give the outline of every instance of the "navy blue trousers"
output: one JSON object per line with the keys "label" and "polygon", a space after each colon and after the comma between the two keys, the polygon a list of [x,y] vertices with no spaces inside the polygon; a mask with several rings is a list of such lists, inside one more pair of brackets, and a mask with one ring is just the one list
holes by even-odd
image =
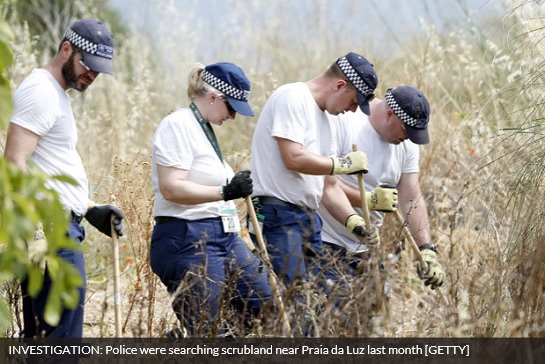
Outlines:
{"label": "navy blue trousers", "polygon": [[150,261],[152,270],[161,280],[171,295],[173,308],[178,318],[191,334],[211,334],[209,330],[218,321],[222,295],[225,291],[230,292],[228,300],[237,310],[248,317],[257,315],[262,305],[273,296],[265,268],[240,237],[235,233],[224,233],[221,219],[217,219],[181,220],[163,222],[155,226],[152,234],[150,250]]}
{"label": "navy blue trousers", "polygon": [[[271,259],[275,273],[289,286],[299,279],[306,280],[309,272],[316,276],[320,275],[320,259],[323,255],[323,245],[321,237],[322,223],[321,218],[313,211],[300,209],[296,207],[271,205],[257,206],[258,213],[264,217],[262,232],[267,244],[267,249]],[[251,238],[255,241],[255,235],[251,234]]]}
{"label": "navy blue trousers", "polygon": [[[84,283],[79,290],[79,305],[73,310],[63,309],[60,321],[58,325],[54,327],[46,323],[44,319],[44,314],[46,302],[51,289],[52,282],[46,266],[43,286],[38,295],[34,298],[29,296],[27,291],[28,281],[21,282],[24,324],[23,337],[39,337],[44,336],[54,338],[81,338],[83,334],[84,306],[86,287],[86,273],[83,252],[64,249],[60,249],[57,254],[66,261],[72,264],[79,272]],[[72,220],[69,227],[69,236],[79,244],[85,239],[85,229],[74,220]]]}

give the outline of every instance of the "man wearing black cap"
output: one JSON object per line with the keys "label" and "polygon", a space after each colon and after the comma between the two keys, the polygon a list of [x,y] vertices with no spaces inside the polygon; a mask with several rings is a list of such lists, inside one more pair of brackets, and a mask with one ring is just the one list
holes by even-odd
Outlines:
{"label": "man wearing black cap", "polygon": [[[64,175],[74,180],[76,184],[65,183],[56,179],[50,179],[47,186],[56,191],[68,214],[72,217],[68,231],[69,236],[79,244],[84,238],[84,229],[80,224],[84,216],[95,227],[108,236],[112,234],[110,220],[113,214],[115,232],[118,236],[122,235],[122,212],[113,205],[97,205],[88,199],[88,181],[81,158],[76,148],[78,134],[67,91],[71,88],[84,92],[100,73],[113,74],[112,58],[114,46],[112,34],[106,25],[95,19],[84,19],[75,22],[66,31],[54,58],[42,68],[34,69],[30,75],[25,78],[14,93],[14,111],[10,120],[5,149],[5,158],[26,171],[29,160],[49,175]],[[59,324],[53,327],[44,320],[45,305],[52,285],[46,268],[43,287],[37,297],[28,297],[26,283],[22,282],[24,325],[23,337],[45,336],[52,337],[81,337],[83,332],[83,309],[85,298],[85,283],[80,290],[79,305],[73,310],[63,310]],[[83,254],[79,251],[60,250],[57,254],[76,267],[85,282],[85,269]]]}
{"label": "man wearing black cap", "polygon": [[[420,277],[433,289],[443,284],[444,273],[437,259],[434,245],[432,244],[427,209],[419,187],[419,145],[429,143],[428,125],[430,112],[430,106],[424,94],[413,86],[401,86],[387,90],[384,100],[374,99],[370,104],[370,116],[357,112],[340,115],[337,130],[338,148],[337,152],[342,155],[352,151],[352,144],[357,144],[359,149],[365,152],[369,159],[369,170],[364,179],[371,220],[375,226],[379,227],[383,224],[384,212],[394,212],[399,200],[400,211],[407,218],[410,230],[429,267],[418,267]],[[334,273],[328,277],[337,280],[342,276],[352,276],[356,273],[358,260],[354,258],[368,250],[367,246],[345,232],[342,226],[334,219],[328,210],[329,205],[335,206],[335,201],[324,201],[318,212],[323,220],[322,238],[326,246],[346,263],[346,271],[337,276]],[[360,211],[362,206],[357,179],[353,176],[340,176],[329,180],[326,189],[339,187],[343,189],[354,206]],[[383,186],[394,186],[389,188]]]}
{"label": "man wearing black cap", "polygon": [[[334,154],[335,146],[333,127],[327,114],[336,115],[349,111],[355,111],[359,106],[363,112],[369,113],[369,101],[373,98],[378,79],[372,64],[359,54],[351,52],[338,59],[322,74],[306,82],[296,82],[279,87],[266,102],[255,129],[252,144],[251,167],[254,186],[253,201],[262,224],[262,229],[275,272],[289,285],[300,279],[307,280],[307,265],[311,264],[314,256],[321,254],[322,244],[320,236],[321,222],[315,211],[319,206],[322,198],[325,176],[330,175],[365,173],[368,169],[367,158],[363,152],[349,152],[343,159]],[[362,218],[357,216],[343,193],[336,195],[339,211],[339,220],[350,233],[358,234],[360,238],[369,240],[369,233]],[[250,234],[254,227],[249,226]]]}

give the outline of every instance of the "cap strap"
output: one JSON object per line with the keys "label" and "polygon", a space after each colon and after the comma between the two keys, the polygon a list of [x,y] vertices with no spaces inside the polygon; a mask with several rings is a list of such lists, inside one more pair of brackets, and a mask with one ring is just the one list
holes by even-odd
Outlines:
{"label": "cap strap", "polygon": [[361,93],[365,96],[370,95],[368,94],[373,94],[373,91],[358,74],[356,70],[353,67],[351,63],[347,60],[345,56],[342,57],[337,60],[338,65],[346,76],[350,81],[358,90]]}
{"label": "cap strap", "polygon": [[239,89],[220,79],[215,76],[206,70],[203,70],[202,77],[203,81],[207,83],[221,92],[235,99],[245,101],[249,101],[249,90]]}
{"label": "cap strap", "polygon": [[68,28],[65,33],[64,37],[69,41],[75,46],[85,52],[91,54],[99,56],[104,58],[111,59],[113,58],[113,47],[107,45],[101,44],[97,44],[90,41],[81,36],[70,28]]}
{"label": "cap strap", "polygon": [[412,117],[405,112],[398,104],[393,95],[390,89],[386,92],[386,100],[388,104],[395,114],[397,116],[407,125],[412,127],[421,128],[425,128],[427,124],[426,122]]}

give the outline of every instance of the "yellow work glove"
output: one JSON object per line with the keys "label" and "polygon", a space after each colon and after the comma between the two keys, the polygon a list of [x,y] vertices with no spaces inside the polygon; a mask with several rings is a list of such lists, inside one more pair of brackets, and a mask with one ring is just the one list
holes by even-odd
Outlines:
{"label": "yellow work glove", "polygon": [[423,279],[426,286],[430,285],[432,290],[443,285],[444,273],[442,267],[437,261],[437,257],[434,246],[430,244],[426,244],[420,247],[423,260],[427,263],[427,267],[422,267],[420,263],[421,262],[417,262],[417,271],[420,278]]}
{"label": "yellow work glove", "polygon": [[345,157],[332,157],[333,164],[332,175],[345,174],[349,174],[368,173],[368,161],[367,157],[365,153],[361,151],[349,152]]}
{"label": "yellow work glove", "polygon": [[364,219],[360,216],[356,214],[351,214],[347,219],[345,225],[348,231],[356,236],[363,243],[371,245],[376,245],[380,244],[379,230],[373,226],[369,231],[366,227]]}
{"label": "yellow work glove", "polygon": [[370,192],[366,192],[365,195],[369,209],[372,210],[384,212],[394,212],[398,206],[398,192],[396,188],[385,186],[379,186]]}

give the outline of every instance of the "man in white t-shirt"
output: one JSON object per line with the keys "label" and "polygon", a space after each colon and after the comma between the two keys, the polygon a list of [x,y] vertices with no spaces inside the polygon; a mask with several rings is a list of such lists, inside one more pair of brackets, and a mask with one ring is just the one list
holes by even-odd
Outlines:
{"label": "man in white t-shirt", "polygon": [[[251,167],[254,186],[254,203],[275,272],[289,286],[300,279],[307,280],[307,266],[313,262],[314,257],[322,255],[321,221],[315,212],[322,198],[325,176],[341,174],[365,173],[367,169],[367,158],[363,152],[348,153],[343,159],[336,156],[333,126],[327,116],[356,110],[359,105],[363,112],[369,113],[369,101],[373,98],[378,79],[372,64],[359,54],[351,52],[336,61],[322,74],[306,82],[296,82],[279,87],[266,102],[255,129],[252,144]],[[339,208],[338,219],[350,233],[354,232],[363,238],[369,235],[362,218],[357,215],[343,193],[335,195]],[[254,227],[248,226],[251,234]]]}
{"label": "man in white t-shirt", "polygon": [[[434,245],[432,244],[427,209],[419,187],[419,144],[429,144],[428,126],[430,109],[428,101],[421,91],[411,86],[400,86],[387,91],[385,99],[375,99],[370,102],[370,116],[358,112],[339,115],[337,124],[338,155],[344,155],[352,151],[352,145],[357,143],[358,149],[365,152],[369,160],[369,170],[364,179],[370,215],[373,224],[378,227],[382,226],[384,213],[394,211],[399,200],[400,210],[408,221],[408,226],[429,267],[418,267],[420,277],[433,289],[442,285],[444,273],[437,259]],[[343,276],[354,276],[357,272],[357,267],[361,254],[367,255],[368,248],[352,235],[345,232],[346,229],[333,218],[327,208],[331,203],[324,201],[318,212],[323,221],[322,238],[325,244],[344,264],[345,270],[327,276],[338,280]],[[339,176],[329,181],[325,188],[342,188],[357,211],[361,213],[361,201],[358,182],[356,176]]]}
{"label": "man in white t-shirt", "polygon": [[[50,176],[59,175],[67,176],[74,180],[77,184],[69,184],[56,179],[49,179],[47,186],[57,192],[61,202],[72,219],[67,229],[70,237],[80,244],[86,235],[84,229],[80,224],[84,216],[95,227],[108,236],[112,235],[110,219],[114,215],[114,227],[116,235],[121,236],[123,213],[113,205],[97,205],[88,199],[88,181],[81,158],[76,148],[78,136],[75,120],[66,91],[72,88],[81,92],[85,91],[100,73],[113,74],[113,36],[106,25],[96,19],[82,19],[71,25],[66,31],[54,58],[42,68],[34,69],[31,74],[24,79],[14,93],[14,112],[10,119],[4,156],[9,161],[26,171],[29,160]],[[79,292],[79,305],[73,310],[63,309],[58,326],[51,326],[44,320],[44,311],[52,283],[46,268],[43,287],[36,297],[30,297],[27,292],[27,282],[22,282],[24,327],[23,337],[45,336],[54,338],[69,337],[81,337],[83,332],[83,309],[85,298],[85,266],[82,252],[64,249],[60,249],[58,255],[73,265],[79,272],[84,283]]]}

